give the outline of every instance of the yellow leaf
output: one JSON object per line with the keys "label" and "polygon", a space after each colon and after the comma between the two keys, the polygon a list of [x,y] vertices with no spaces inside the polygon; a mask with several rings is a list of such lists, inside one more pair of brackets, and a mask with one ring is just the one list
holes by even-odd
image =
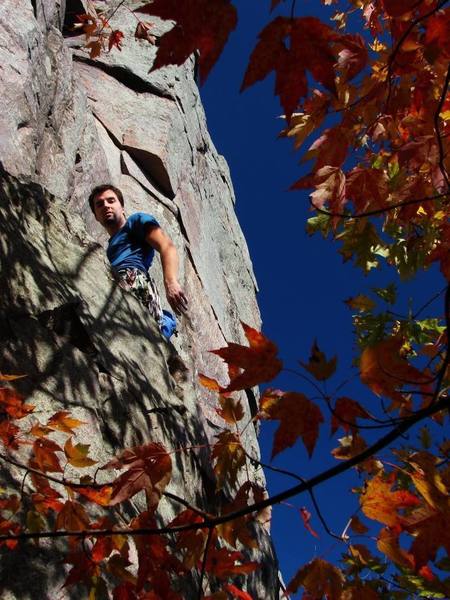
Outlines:
{"label": "yellow leaf", "polygon": [[364,492],[361,496],[361,505],[363,513],[369,518],[380,522],[390,527],[401,526],[404,521],[403,515],[397,511],[418,506],[422,503],[418,497],[406,490],[392,490],[396,477],[392,474],[386,479],[379,474],[368,481]]}
{"label": "yellow leaf", "polygon": [[87,456],[89,449],[90,445],[85,445],[80,443],[73,447],[72,438],[69,438],[66,442],[64,448],[65,455],[68,461],[72,466],[82,468],[94,465],[98,462],[92,459]]}
{"label": "yellow leaf", "polygon": [[386,46],[376,38],[374,38],[374,40],[372,44],[369,44],[369,47],[375,52],[380,52],[384,50],[386,50]]}

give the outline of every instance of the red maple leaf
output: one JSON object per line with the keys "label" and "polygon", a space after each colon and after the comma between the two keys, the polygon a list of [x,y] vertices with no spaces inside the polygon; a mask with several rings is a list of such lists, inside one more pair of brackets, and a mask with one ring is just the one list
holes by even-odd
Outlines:
{"label": "red maple leaf", "polygon": [[59,460],[55,453],[58,452],[63,452],[62,448],[55,442],[46,438],[37,438],[33,444],[33,450],[34,454],[32,462],[36,463],[38,470],[45,472],[62,472],[63,470],[60,465]]}
{"label": "red maple leaf", "polygon": [[119,30],[113,30],[110,35],[109,37],[108,44],[108,50],[111,51],[111,49],[115,46],[120,52],[121,50],[121,44],[123,37],[124,39],[124,33]]}
{"label": "red maple leaf", "polygon": [[[282,368],[282,363],[276,356],[278,351],[277,346],[269,340],[261,333],[244,323],[242,323],[247,340],[249,341],[250,347],[240,345],[233,343],[229,343],[227,347],[210,351],[219,356],[229,365],[229,369],[234,368],[233,372],[237,374],[224,389],[219,386],[220,392],[230,392],[250,388],[263,382],[272,380],[279,373]],[[239,371],[243,368],[243,372]]]}
{"label": "red maple leaf", "polygon": [[156,507],[163,491],[170,480],[172,470],[171,457],[160,443],[150,443],[142,446],[127,449],[120,455],[101,468],[106,469],[120,469],[127,466],[127,470],[114,482],[109,505],[113,506],[130,498],[140,491],[145,490],[147,494],[147,501]]}
{"label": "red maple leaf", "polygon": [[236,10],[229,0],[155,0],[135,11],[156,16],[166,20],[175,20],[175,26],[161,37],[155,61],[151,69],[153,71],[169,64],[182,65],[195,50],[199,51],[199,72],[201,84],[205,81],[211,69],[219,57],[231,31],[236,27],[237,21]]}
{"label": "red maple leaf", "polygon": [[301,97],[307,96],[308,86],[306,71],[308,70],[316,80],[333,93],[336,93],[335,82],[335,68],[337,56],[337,49],[333,48],[333,43],[342,37],[315,17],[304,17],[292,19],[287,17],[278,17],[265,27],[259,36],[259,40],[251,55],[250,60],[241,88],[243,90],[266,77],[273,69],[276,74],[275,92],[279,97],[288,120],[296,108]]}
{"label": "red maple leaf", "polygon": [[271,420],[280,420],[280,425],[275,434],[272,454],[272,458],[281,451],[294,445],[300,436],[310,457],[312,455],[319,433],[319,426],[324,420],[322,413],[318,407],[301,393],[291,392],[282,392],[274,390],[266,390],[260,401],[261,418]]}
{"label": "red maple leaf", "polygon": [[347,432],[351,430],[354,434],[357,428],[356,423],[356,418],[371,418],[369,414],[358,402],[346,397],[341,397],[336,400],[336,402],[331,422],[331,433],[333,434],[340,426]]}

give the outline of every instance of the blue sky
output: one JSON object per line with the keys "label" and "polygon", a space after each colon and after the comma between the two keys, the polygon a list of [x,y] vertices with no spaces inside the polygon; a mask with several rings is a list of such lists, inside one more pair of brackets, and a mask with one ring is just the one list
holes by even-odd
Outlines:
{"label": "blue sky", "polygon": [[[290,140],[277,138],[284,122],[278,118],[282,111],[273,93],[274,81],[272,76],[241,94],[239,90],[250,53],[262,28],[270,20],[269,1],[254,3],[238,0],[239,24],[221,58],[201,90],[211,134],[218,151],[223,154],[229,163],[237,200],[237,213],[249,246],[260,290],[258,299],[262,314],[264,333],[279,345],[281,355],[287,367],[296,368],[298,360],[307,361],[314,339],[328,356],[338,354],[338,368],[343,377],[336,377],[336,384],[353,373],[351,366],[353,347],[351,312],[343,301],[374,286],[382,287],[391,282],[399,283],[395,273],[384,270],[365,276],[349,263],[344,264],[336,243],[305,235],[306,220],[310,215],[307,194],[287,191],[290,185],[308,171],[308,165],[299,165],[300,154],[294,151]],[[301,565],[316,556],[332,561],[345,549],[322,530],[308,496],[292,499],[294,506],[304,506],[313,513],[312,524],[321,537],[317,540],[306,531],[297,512],[286,506],[274,507],[273,534],[284,578],[288,581]],[[338,533],[342,533],[352,509],[357,507],[357,498],[347,490],[359,482],[355,473],[346,475],[317,489],[317,499],[330,526]],[[274,465],[289,468],[305,478],[336,463],[329,453],[337,444],[330,443],[328,422],[323,429],[318,447],[310,462],[301,442],[275,459]],[[404,302],[413,295],[416,308],[444,285],[436,271],[431,271],[401,292]],[[312,390],[295,376],[286,374],[277,379],[277,387],[312,395]],[[267,473],[270,493],[292,486],[294,481]],[[299,3],[297,14],[309,15],[327,12],[318,2]],[[261,439],[263,458],[268,463],[270,458],[271,429],[265,426]],[[358,394],[368,394],[357,382],[344,392],[358,400]],[[287,4],[278,8],[279,14],[288,14],[290,9]]]}

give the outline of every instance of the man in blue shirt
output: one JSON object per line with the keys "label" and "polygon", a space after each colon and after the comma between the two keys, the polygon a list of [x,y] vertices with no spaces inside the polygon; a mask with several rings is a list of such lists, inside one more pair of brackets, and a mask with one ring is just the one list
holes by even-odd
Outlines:
{"label": "man in blue shirt", "polygon": [[187,299],[178,280],[178,256],[174,244],[152,215],[140,212],[134,214],[127,218],[124,211],[124,201],[122,193],[119,189],[109,184],[104,184],[93,189],[89,197],[89,203],[97,221],[106,229],[110,236],[107,253],[113,272],[122,287],[132,291],[149,310],[158,323],[160,330],[168,338],[175,328],[170,326],[170,314],[162,310],[158,293],[154,283],[148,273],[156,250],[160,253],[167,300],[176,314],[184,313],[187,309]]}

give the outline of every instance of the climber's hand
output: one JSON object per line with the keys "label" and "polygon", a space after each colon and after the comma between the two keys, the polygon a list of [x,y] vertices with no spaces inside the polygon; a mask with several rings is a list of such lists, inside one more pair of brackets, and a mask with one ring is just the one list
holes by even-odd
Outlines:
{"label": "climber's hand", "polygon": [[179,315],[186,312],[188,308],[188,301],[178,281],[174,280],[175,281],[166,281],[165,286],[167,299],[170,305],[175,312],[175,313]]}

